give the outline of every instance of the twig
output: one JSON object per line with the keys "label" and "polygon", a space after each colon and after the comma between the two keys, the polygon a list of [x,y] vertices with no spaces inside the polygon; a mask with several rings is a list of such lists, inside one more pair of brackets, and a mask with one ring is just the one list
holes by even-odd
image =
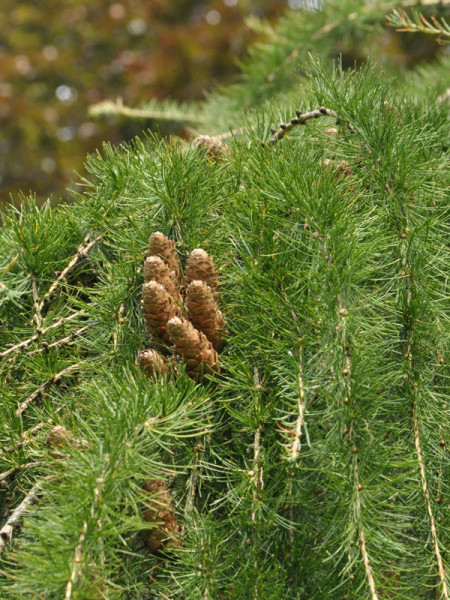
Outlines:
{"label": "twig", "polygon": [[65,268],[58,276],[42,299],[39,305],[39,310],[42,310],[45,303],[54,292],[70,271],[77,263],[80,259],[86,257],[90,249],[104,237],[105,233],[104,232],[88,243],[89,235],[85,236],[84,241],[85,243],[79,246],[76,253]]}
{"label": "twig", "polygon": [[125,308],[125,304],[126,303],[122,302],[119,308],[117,315],[117,319],[118,323],[117,327],[115,327],[113,337],[113,347],[115,351],[117,347],[118,337],[118,331],[123,323],[124,322],[123,315]]}
{"label": "twig", "polygon": [[298,380],[299,392],[297,405],[298,411],[298,415],[295,428],[294,442],[293,443],[291,453],[291,460],[295,461],[299,454],[301,446],[301,437],[304,418],[305,400],[305,395],[303,379],[303,370],[302,349],[300,345],[299,352],[299,367]]}
{"label": "twig", "polygon": [[[24,432],[21,437],[22,437],[23,441],[17,443],[15,447],[18,449],[23,448],[29,445],[33,441],[32,436],[46,426],[54,424],[54,420],[51,418],[45,421],[41,421],[34,426],[30,429]],[[5,447],[4,450],[8,452],[14,452],[14,447],[10,445]],[[59,412],[65,407],[61,406],[55,409],[55,415],[59,413]],[[0,478],[2,478],[1,474]]]}
{"label": "twig", "polygon": [[66,587],[65,600],[70,600],[72,596],[73,583],[75,583],[79,570],[81,566],[81,558],[82,556],[83,544],[86,536],[88,525],[87,519],[83,524],[82,530],[78,540],[78,544],[75,549],[73,565],[70,577]]}
{"label": "twig", "polygon": [[[430,523],[430,528],[442,591],[442,596],[444,600],[449,600],[449,592],[447,586],[445,569],[440,550],[439,543],[435,521],[430,499],[427,483],[426,473],[420,439],[420,435],[416,404],[414,399],[415,387],[408,373],[404,384],[411,387],[412,397],[412,420],[414,436],[414,442],[421,478],[421,485],[424,496]],[[404,282],[406,294],[406,305],[409,312],[412,297],[409,267],[407,256],[407,249],[406,234],[401,233],[401,246],[400,248],[402,272],[404,275]],[[406,334],[406,355],[408,362],[410,374],[414,371],[413,354],[410,333],[407,329]]]}
{"label": "twig", "polygon": [[[371,596],[371,600],[378,600],[378,595],[377,593],[371,564],[367,550],[365,534],[363,527],[359,526],[358,528],[361,553],[370,590]],[[355,458],[355,478],[357,487],[356,502],[356,508],[359,517],[362,513],[360,494],[362,487],[359,480],[358,462]]]}
{"label": "twig", "polygon": [[72,341],[81,334],[89,328],[87,326],[73,330],[71,334],[51,344],[48,344],[44,341],[41,348],[31,351],[27,354],[30,356],[34,356],[40,353],[45,352],[53,348],[59,347],[71,342]]}
{"label": "twig", "polygon": [[442,590],[442,596],[445,600],[449,600],[449,592],[447,587],[445,570],[440,549],[435,521],[430,500],[422,451],[421,447],[419,429],[415,404],[413,406],[412,412],[413,418],[414,442],[418,460],[421,478],[421,484],[424,496],[426,501],[427,509],[430,521],[430,526],[437,563]]}
{"label": "twig", "polygon": [[36,280],[33,276],[32,283],[32,288],[33,302],[35,310],[35,314],[33,318],[38,328],[41,328],[42,324],[42,318],[41,309],[38,292],[37,287]]}
{"label": "twig", "polygon": [[77,317],[81,316],[85,314],[85,312],[81,310],[70,315],[59,319],[47,328],[39,330],[36,334],[25,340],[11,347],[0,353],[0,359],[1,359],[13,352],[27,347],[36,340],[47,332],[56,328],[63,324],[68,322]]}
{"label": "twig", "polygon": [[65,376],[71,373],[79,368],[80,363],[76,363],[67,367],[56,374],[42,384],[20,404],[18,408],[15,412],[16,416],[20,416],[27,408],[31,402],[32,402],[47,388],[54,383],[56,383],[62,379]]}
{"label": "twig", "polygon": [[[260,464],[261,447],[260,438],[262,429],[261,424],[259,424],[254,435],[254,445],[253,468],[252,477],[254,481],[253,498],[253,504],[251,516],[251,521],[256,524],[256,504],[259,496],[264,487],[263,472],[263,468]],[[256,390],[261,389],[258,370],[255,366],[254,371],[254,382]]]}
{"label": "twig", "polygon": [[14,527],[21,518],[29,506],[35,502],[37,495],[43,482],[39,482],[32,487],[32,488],[22,501],[14,510],[3,526],[0,531],[0,554],[5,547],[7,542],[11,540],[14,528]]}
{"label": "twig", "polygon": [[[275,144],[280,140],[294,127],[298,125],[305,125],[308,120],[319,118],[325,116],[335,116],[334,112],[324,107],[319,108],[303,114],[300,110],[296,110],[296,117],[291,118],[288,123],[280,123],[279,129],[271,129],[272,135],[268,143],[271,144]],[[264,143],[262,143],[263,147]]]}
{"label": "twig", "polygon": [[[82,565],[81,565],[83,546],[86,536],[88,528],[88,520],[86,519],[83,523],[82,528],[74,554],[74,559],[71,574],[66,586],[65,600],[70,600],[72,596],[73,587],[79,574]],[[101,490],[100,486],[104,484],[105,480],[105,473],[108,465],[107,463],[102,471],[100,477],[96,478],[97,485],[94,490],[94,499],[90,508],[90,517],[93,521],[96,509],[101,500],[100,495]],[[96,528],[101,529],[103,519],[99,518],[96,524]]]}

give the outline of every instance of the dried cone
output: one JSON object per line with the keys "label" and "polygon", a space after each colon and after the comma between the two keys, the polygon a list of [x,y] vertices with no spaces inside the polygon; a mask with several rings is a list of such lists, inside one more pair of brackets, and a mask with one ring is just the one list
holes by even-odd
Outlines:
{"label": "dried cone", "polygon": [[194,249],[188,258],[186,276],[188,283],[198,280],[204,281],[210,288],[216,301],[219,299],[218,284],[218,278],[212,258],[202,249]]}
{"label": "dried cone", "polygon": [[229,146],[223,142],[220,136],[198,135],[194,140],[194,144],[205,150],[208,156],[215,157],[223,157],[230,154],[231,150]]}
{"label": "dried cone", "polygon": [[151,494],[151,498],[146,504],[146,509],[143,515],[144,520],[151,523],[155,523],[155,527],[146,533],[146,544],[150,552],[154,554],[159,554],[164,547],[168,547],[173,541],[175,536],[179,531],[172,497],[168,490],[165,482],[161,480],[149,480],[143,485],[144,489]]}
{"label": "dried cone", "polygon": [[162,356],[157,352],[151,349],[147,349],[142,351],[138,354],[137,361],[139,366],[142,370],[148,377],[152,377],[156,375],[166,375],[168,371],[169,367],[169,363],[168,359]]}
{"label": "dried cone", "polygon": [[46,446],[50,451],[50,455],[57,459],[62,457],[61,451],[68,447],[74,447],[79,448],[82,444],[74,437],[72,432],[63,426],[54,426],[49,432],[46,442]]}
{"label": "dried cone", "polygon": [[148,249],[145,256],[159,256],[169,267],[169,268],[175,272],[177,278],[181,278],[181,270],[179,260],[175,248],[175,242],[168,239],[165,235],[160,232],[155,232],[150,236]]}
{"label": "dried cone", "polygon": [[203,333],[199,331],[188,321],[175,316],[167,324],[168,331],[170,338],[174,344],[176,353],[181,357],[186,365],[186,370],[189,375],[195,379],[202,379],[204,375],[220,371],[217,353],[211,343]]}
{"label": "dried cone", "polygon": [[225,321],[214,298],[210,287],[204,281],[196,280],[190,283],[187,288],[185,304],[189,318],[195,327],[200,331],[205,334],[216,350],[220,350],[223,346],[223,333],[225,325]]}
{"label": "dried cone", "polygon": [[153,280],[161,284],[177,303],[180,301],[180,294],[178,280],[175,271],[171,271],[166,263],[158,256],[150,256],[145,259],[144,266],[144,280],[147,282]]}
{"label": "dried cone", "polygon": [[163,286],[155,281],[150,281],[143,284],[142,295],[142,305],[147,331],[150,335],[160,339],[166,343],[170,343],[170,339],[167,330],[167,322],[173,317],[179,314],[179,309],[167,292]]}

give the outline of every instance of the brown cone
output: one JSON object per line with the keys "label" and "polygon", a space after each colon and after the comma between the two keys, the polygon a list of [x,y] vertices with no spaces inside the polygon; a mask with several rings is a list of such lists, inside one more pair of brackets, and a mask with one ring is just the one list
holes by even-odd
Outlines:
{"label": "brown cone", "polygon": [[179,309],[167,292],[163,286],[155,281],[150,281],[143,284],[142,295],[142,305],[147,332],[152,336],[160,339],[166,343],[170,342],[167,330],[167,322],[173,317],[179,314]]}
{"label": "brown cone", "polygon": [[148,249],[145,256],[158,256],[163,259],[165,263],[169,266],[169,268],[175,272],[177,278],[181,278],[181,270],[179,260],[175,248],[175,242],[168,239],[165,235],[160,232],[155,232],[150,236]]}
{"label": "brown cone", "polygon": [[161,284],[177,303],[180,301],[180,296],[179,285],[175,271],[171,271],[166,263],[158,256],[150,256],[145,259],[144,266],[144,280],[147,282],[153,280]]}
{"label": "brown cone", "polygon": [[151,349],[147,349],[142,351],[138,354],[137,361],[139,366],[147,377],[152,377],[156,375],[166,375],[168,371],[169,364],[168,359],[162,356],[157,352]]}
{"label": "brown cone", "polygon": [[219,297],[218,286],[218,278],[212,258],[202,249],[194,249],[189,256],[187,263],[186,277],[188,283],[197,280],[203,281],[210,287],[214,297],[217,302]]}
{"label": "brown cone", "polygon": [[199,135],[194,139],[193,143],[205,150],[207,155],[212,157],[221,158],[227,155],[231,155],[231,148],[221,140],[220,136]]}
{"label": "brown cone", "polygon": [[148,492],[151,497],[146,504],[146,508],[143,514],[144,520],[151,523],[155,523],[155,527],[146,533],[146,543],[150,552],[154,554],[159,554],[164,547],[168,547],[174,541],[174,537],[179,531],[172,497],[165,482],[161,480],[148,480],[144,485],[144,490]]}
{"label": "brown cone", "polygon": [[197,329],[205,334],[216,350],[220,350],[223,346],[223,335],[225,323],[224,318],[217,305],[210,288],[204,281],[198,280],[194,280],[187,286],[186,298],[185,302],[189,319]]}
{"label": "brown cone", "polygon": [[204,334],[194,328],[194,326],[188,321],[175,316],[167,323],[167,327],[170,338],[174,344],[176,353],[181,357],[186,365],[186,371],[192,378],[201,380],[204,375],[220,371],[217,353],[210,342]]}
{"label": "brown cone", "polygon": [[54,426],[49,432],[46,442],[46,446],[50,451],[50,455],[56,458],[61,458],[64,448],[73,447],[79,448],[83,445],[79,440],[75,438],[72,432],[63,426]]}

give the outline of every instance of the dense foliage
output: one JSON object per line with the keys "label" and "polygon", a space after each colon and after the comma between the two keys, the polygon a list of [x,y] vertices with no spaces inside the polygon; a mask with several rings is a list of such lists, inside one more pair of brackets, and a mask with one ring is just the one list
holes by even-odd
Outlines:
{"label": "dense foliage", "polygon": [[[69,205],[36,207],[33,199],[5,212],[0,232],[1,510],[1,598],[127,599],[351,599],[448,600],[450,595],[449,426],[449,305],[448,100],[444,97],[449,58],[395,79],[377,63],[355,71],[304,57],[300,48],[301,74],[297,74],[292,48],[325,26],[323,13],[283,20],[266,44],[253,50],[240,85],[215,92],[202,109],[202,132],[235,130],[221,139],[230,150],[213,158],[201,145],[151,136],[89,158],[82,193]],[[148,238],[156,230],[174,240],[183,266],[191,249],[202,247],[214,258],[221,275],[221,307],[227,319],[228,341],[220,356],[221,374],[197,384],[181,370],[176,377],[149,379],[136,366],[136,354],[147,345],[141,308],[142,265]],[[149,480],[165,482],[176,513],[177,539],[160,557],[150,554],[143,532],[158,525],[144,518]],[[334,26],[358,36],[369,18],[363,13]],[[47,441],[53,426],[64,426],[71,436],[56,449]],[[318,118],[287,128],[290,119],[318,107]],[[316,53],[328,52],[320,33]],[[255,110],[244,110],[247,100],[254,99]]]}

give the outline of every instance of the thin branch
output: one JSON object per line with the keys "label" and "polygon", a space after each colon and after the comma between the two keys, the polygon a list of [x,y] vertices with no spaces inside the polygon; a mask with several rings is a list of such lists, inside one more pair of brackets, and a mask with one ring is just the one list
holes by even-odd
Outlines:
{"label": "thin branch", "polygon": [[419,32],[432,35],[436,35],[442,37],[450,37],[450,27],[444,18],[439,19],[433,15],[428,21],[423,14],[415,14],[411,17],[403,10],[394,10],[386,17],[388,26],[395,27],[397,32]]}
{"label": "thin branch", "polygon": [[32,279],[32,290],[33,302],[35,313],[33,319],[35,321],[37,329],[42,327],[42,318],[41,307],[38,293],[37,284],[34,276]]}
{"label": "thin branch", "polygon": [[113,347],[115,351],[117,348],[118,337],[120,328],[124,321],[123,316],[123,315],[125,308],[125,304],[123,301],[120,306],[118,311],[117,316],[118,325],[115,327],[113,337]]}
{"label": "thin branch", "polygon": [[[15,447],[10,445],[5,447],[4,450],[7,452],[14,452],[15,448],[19,449],[27,446],[34,441],[33,438],[34,434],[39,431],[46,426],[53,425],[54,421],[52,418],[42,421],[41,421],[31,428],[23,433],[21,437],[23,441],[18,442]],[[55,409],[55,415],[60,413],[59,412],[65,407],[61,406]],[[1,474],[0,478],[2,478]]]}
{"label": "thin branch", "polygon": [[[414,399],[415,393],[415,388],[410,376],[414,369],[413,354],[411,336],[411,330],[406,330],[406,357],[408,361],[409,371],[405,379],[405,384],[411,388],[412,396],[412,421],[414,436],[414,444],[418,461],[421,479],[421,485],[429,517],[431,534],[442,591],[442,596],[444,600],[449,600],[449,593],[446,581],[446,574],[440,550],[438,536],[427,483],[426,472],[420,438],[419,423],[418,423],[416,403]],[[407,310],[409,311],[412,297],[409,265],[407,257],[407,248],[406,233],[402,232],[400,238],[402,242],[400,248],[402,272],[406,294],[406,302]]]}
{"label": "thin branch", "polygon": [[427,483],[425,467],[423,457],[420,440],[419,428],[415,404],[412,409],[413,418],[414,442],[418,460],[421,478],[421,484],[427,507],[427,509],[430,521],[430,527],[438,569],[442,590],[442,596],[444,600],[449,600],[449,593],[446,581],[446,574],[440,550],[438,536],[428,488]]}
{"label": "thin branch", "polygon": [[80,367],[80,363],[77,363],[70,365],[53,376],[42,384],[20,404],[18,408],[15,412],[16,416],[20,416],[35,399],[51,385],[58,382],[65,376],[75,371]]}
{"label": "thin branch", "polygon": [[297,405],[298,411],[298,415],[294,432],[294,439],[291,451],[291,460],[295,461],[299,454],[301,446],[301,437],[304,418],[305,400],[305,395],[303,379],[303,368],[302,349],[300,345],[299,352],[299,367],[298,380],[299,392]]}
{"label": "thin branch", "polygon": [[14,510],[3,526],[0,531],[0,553],[2,552],[6,545],[12,538],[14,527],[18,523],[29,506],[31,506],[35,501],[42,484],[42,482],[37,482],[32,488],[22,501]]}
{"label": "thin branch", "polygon": [[60,284],[81,258],[86,258],[90,249],[104,237],[105,233],[103,232],[94,239],[88,242],[90,236],[88,235],[83,239],[84,243],[79,246],[76,253],[65,268],[61,272],[45,294],[38,307],[41,311],[45,303],[52,295]]}
{"label": "thin branch", "polygon": [[[378,596],[377,592],[372,568],[367,549],[365,534],[363,527],[358,526],[359,534],[360,548],[371,595],[371,600],[378,600]],[[362,513],[360,495],[362,488],[359,479],[358,461],[355,458],[355,478],[357,487],[356,498],[356,507],[359,517]]]}
{"label": "thin branch", "polygon": [[72,594],[73,586],[77,578],[79,571],[81,567],[81,561],[82,555],[83,545],[86,535],[88,526],[88,522],[84,521],[81,533],[79,537],[77,547],[76,545],[75,551],[73,565],[70,577],[66,587],[65,600],[69,600],[72,598]]}
{"label": "thin branch", "polygon": [[319,108],[303,114],[300,110],[296,110],[296,117],[291,118],[289,122],[285,123],[280,123],[279,129],[271,129],[272,135],[268,143],[271,144],[275,144],[280,140],[294,127],[298,125],[305,125],[309,119],[316,119],[325,116],[335,116],[334,112],[324,107]]}
{"label": "thin branch", "polygon": [[13,352],[14,352],[23,348],[26,348],[40,337],[49,331],[53,330],[61,325],[66,323],[77,317],[81,316],[85,314],[85,312],[81,310],[71,314],[71,315],[56,320],[53,324],[48,327],[44,329],[39,330],[36,334],[25,340],[19,343],[8,348],[4,351],[0,353],[0,359],[1,359]]}
{"label": "thin branch", "polygon": [[[86,536],[88,528],[88,520],[86,519],[83,523],[82,529],[78,539],[78,543],[75,549],[73,564],[70,576],[66,586],[65,596],[64,600],[70,600],[72,597],[72,593],[74,585],[79,575],[82,565],[81,563],[82,559],[83,546]],[[101,501],[100,494],[101,490],[100,486],[104,484],[105,479],[104,479],[107,466],[106,464],[99,477],[96,479],[97,485],[94,490],[94,499],[90,508],[90,518],[94,519],[96,510]],[[103,519],[99,518],[96,524],[96,528],[101,529]]]}
{"label": "thin branch", "polygon": [[29,352],[28,355],[30,356],[34,356],[40,353],[47,352],[48,350],[63,346],[64,345],[73,341],[77,337],[87,330],[88,326],[87,326],[73,330],[71,334],[51,344],[45,343],[47,342],[42,342],[42,347],[38,349]]}

